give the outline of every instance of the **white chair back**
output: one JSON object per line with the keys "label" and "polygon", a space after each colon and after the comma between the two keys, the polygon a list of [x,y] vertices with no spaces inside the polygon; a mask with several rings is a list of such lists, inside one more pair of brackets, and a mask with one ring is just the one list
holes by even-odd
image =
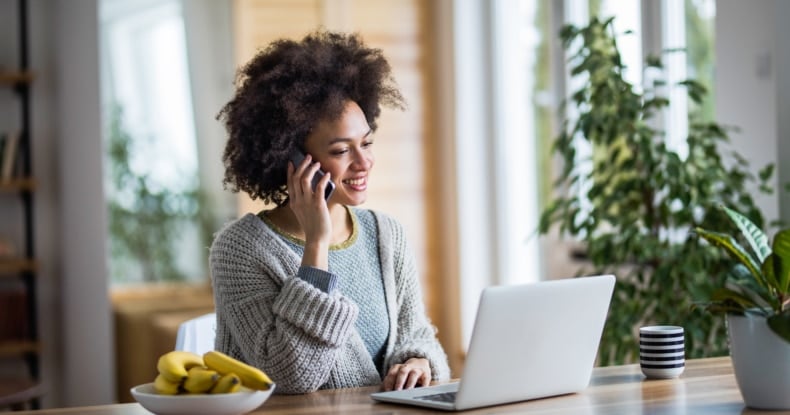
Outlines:
{"label": "white chair back", "polygon": [[178,329],[175,350],[189,351],[201,355],[210,350],[214,350],[214,345],[216,334],[216,313],[209,313],[187,321],[181,324]]}

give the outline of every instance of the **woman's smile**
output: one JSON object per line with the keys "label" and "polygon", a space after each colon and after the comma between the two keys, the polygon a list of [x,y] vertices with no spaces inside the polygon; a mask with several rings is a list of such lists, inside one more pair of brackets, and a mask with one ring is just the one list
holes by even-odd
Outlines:
{"label": "woman's smile", "polygon": [[345,179],[342,183],[350,188],[355,191],[362,191],[366,190],[367,186],[367,176],[362,177],[353,179]]}

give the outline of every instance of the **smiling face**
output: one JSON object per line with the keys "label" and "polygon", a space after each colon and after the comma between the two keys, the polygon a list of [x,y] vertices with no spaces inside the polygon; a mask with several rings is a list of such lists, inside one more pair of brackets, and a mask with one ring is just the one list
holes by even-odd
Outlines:
{"label": "smiling face", "polygon": [[356,102],[352,101],[347,101],[342,115],[336,120],[324,120],[317,123],[306,140],[304,149],[316,159],[321,165],[321,169],[331,174],[331,179],[337,187],[328,204],[340,204],[354,206],[360,205],[366,201],[367,195],[368,178],[375,161],[372,150],[373,138],[371,129],[367,122],[365,115]]}

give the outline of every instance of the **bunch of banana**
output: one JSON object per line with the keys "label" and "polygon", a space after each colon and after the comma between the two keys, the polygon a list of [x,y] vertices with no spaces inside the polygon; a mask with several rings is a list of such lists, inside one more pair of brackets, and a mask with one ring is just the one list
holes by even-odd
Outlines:
{"label": "bunch of banana", "polygon": [[158,375],[154,381],[154,388],[159,394],[172,395],[184,393],[198,394],[203,393],[231,393],[239,391],[243,385],[251,389],[268,390],[273,383],[264,372],[218,351],[210,351],[201,356],[194,353],[183,351],[171,351],[161,356],[157,362]]}

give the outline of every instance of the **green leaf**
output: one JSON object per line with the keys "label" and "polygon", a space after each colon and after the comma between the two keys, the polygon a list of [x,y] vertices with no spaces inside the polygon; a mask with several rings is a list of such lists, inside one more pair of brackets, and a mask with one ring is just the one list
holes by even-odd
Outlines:
{"label": "green leaf", "polygon": [[776,268],[777,264],[776,257],[773,253],[766,257],[762,264],[761,268],[763,275],[768,287],[778,287]]}
{"label": "green leaf", "polygon": [[765,286],[761,273],[760,265],[752,257],[732,236],[716,232],[708,231],[698,227],[693,231],[713,245],[722,248],[729,253],[731,257],[746,267],[761,286]]}
{"label": "green leaf", "polygon": [[578,35],[579,31],[574,25],[568,24],[562,27],[560,31],[560,36],[563,41],[563,45],[566,49],[572,40],[574,38]]}
{"label": "green leaf", "polygon": [[[615,18],[615,16],[611,16],[605,19],[601,24],[602,26],[607,27],[612,25]],[[597,19],[594,20],[597,21]]]}
{"label": "green leaf", "polygon": [[771,248],[768,243],[768,239],[764,232],[745,216],[725,206],[721,206],[733,222],[739,229],[751,247],[754,253],[757,254],[757,259],[761,264],[771,252]]}
{"label": "green leaf", "polygon": [[763,275],[769,290],[761,290],[757,291],[766,302],[771,309],[778,312],[781,311],[782,305],[781,307],[780,299],[776,297],[776,294],[780,292],[776,269],[780,265],[776,264],[781,261],[772,252],[766,259],[762,265]]}
{"label": "green leaf", "polygon": [[729,288],[721,287],[715,290],[711,296],[710,302],[702,303],[706,310],[715,313],[723,313],[732,312],[741,313],[750,308],[754,308],[756,305],[755,301],[739,292]]}
{"label": "green leaf", "polygon": [[784,339],[788,342],[790,342],[790,312],[785,312],[781,314],[776,314],[768,317],[767,322],[768,326],[772,329],[772,331]]}
{"label": "green leaf", "polygon": [[790,289],[790,229],[783,229],[775,235],[772,247],[773,248],[774,262],[774,271],[777,282],[777,287],[782,294],[787,294]]}
{"label": "green leaf", "polygon": [[663,53],[668,54],[681,52],[685,52],[687,48],[683,47],[675,47],[673,48],[667,48],[663,49]]}
{"label": "green leaf", "polygon": [[769,180],[772,176],[774,171],[775,165],[771,162],[758,172],[758,176],[762,182],[765,182]]}
{"label": "green leaf", "polygon": [[660,57],[654,54],[650,54],[645,58],[646,66],[651,67],[659,68],[663,68],[662,62]]}
{"label": "green leaf", "polygon": [[717,288],[711,296],[711,301],[716,302],[723,303],[729,300],[733,301],[741,306],[743,310],[756,307],[756,303],[753,299],[733,289],[725,287]]}
{"label": "green leaf", "polygon": [[746,285],[753,289],[759,287],[756,283],[752,275],[749,271],[744,265],[739,263],[737,264],[729,271],[728,276],[729,280],[731,280],[740,285]]}
{"label": "green leaf", "polygon": [[662,97],[656,97],[652,99],[650,99],[645,101],[644,105],[644,109],[647,110],[651,108],[660,108],[668,106],[671,102],[667,99]]}

